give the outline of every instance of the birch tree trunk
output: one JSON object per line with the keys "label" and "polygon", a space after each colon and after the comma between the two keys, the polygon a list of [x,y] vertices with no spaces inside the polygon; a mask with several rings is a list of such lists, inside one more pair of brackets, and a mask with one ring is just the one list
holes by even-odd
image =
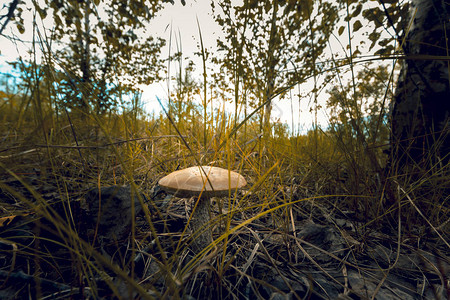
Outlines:
{"label": "birch tree trunk", "polygon": [[449,161],[450,144],[449,137],[450,94],[449,74],[450,64],[449,58],[450,48],[450,3],[443,0],[413,0],[413,23],[406,40],[403,51],[407,57],[400,74],[392,109],[391,137],[393,162],[401,169],[405,167],[416,167],[425,170],[435,163],[445,166]]}
{"label": "birch tree trunk", "polygon": [[267,138],[271,136],[271,127],[270,122],[272,107],[272,100],[268,100],[273,96],[275,79],[275,67],[277,63],[277,59],[274,54],[275,49],[276,49],[275,45],[277,38],[277,24],[278,2],[279,1],[275,0],[273,4],[273,11],[272,15],[271,24],[270,34],[268,46],[268,57],[266,73],[266,83],[265,92],[263,100],[266,104],[264,109],[263,126],[263,132],[265,137]]}

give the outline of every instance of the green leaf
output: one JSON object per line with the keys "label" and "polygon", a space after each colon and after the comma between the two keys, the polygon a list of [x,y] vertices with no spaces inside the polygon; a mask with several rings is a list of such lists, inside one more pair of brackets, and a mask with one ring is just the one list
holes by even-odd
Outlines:
{"label": "green leaf", "polygon": [[380,49],[375,52],[375,55],[381,55],[379,56],[389,55],[393,53],[395,49],[393,46],[394,45],[388,45],[385,47]]}
{"label": "green leaf", "polygon": [[24,28],[23,24],[17,24],[17,26],[16,24],[17,28],[22,35],[25,31],[25,26]]}
{"label": "green leaf", "polygon": [[341,35],[342,35],[343,31],[344,33],[345,27],[346,26],[341,26],[338,31],[338,34]]}
{"label": "green leaf", "polygon": [[369,34],[369,40],[373,41],[372,42],[371,47],[370,45],[369,51],[374,47],[375,43],[379,40],[381,33],[375,32],[373,32]]}
{"label": "green leaf", "polygon": [[57,15],[54,15],[54,19],[56,26],[56,27],[60,27],[62,26],[62,22],[61,18]]}
{"label": "green leaf", "polygon": [[380,20],[384,13],[377,7],[375,7],[373,8],[367,9],[363,11],[363,16],[368,20],[374,22],[374,24],[376,27],[377,28],[382,26],[383,24],[384,23]]}
{"label": "green leaf", "polygon": [[352,17],[357,17],[361,12],[362,8],[362,4],[360,2],[357,7],[355,9],[352,14]]}
{"label": "green leaf", "polygon": [[46,10],[41,8],[38,6],[36,7],[41,19],[45,19],[47,15],[47,11]]}
{"label": "green leaf", "polygon": [[362,28],[362,25],[360,21],[358,19],[353,25],[353,31],[355,32]]}

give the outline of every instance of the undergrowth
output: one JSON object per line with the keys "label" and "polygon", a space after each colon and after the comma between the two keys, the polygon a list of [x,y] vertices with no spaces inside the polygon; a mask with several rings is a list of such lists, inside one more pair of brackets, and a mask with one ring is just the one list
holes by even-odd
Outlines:
{"label": "undergrowth", "polygon": [[[331,224],[348,243],[348,256],[342,257],[332,252],[336,249],[321,250],[344,269],[348,267],[362,271],[373,271],[355,258],[362,253],[375,249],[374,232],[380,240],[379,244],[390,242],[393,248],[441,253],[448,258],[449,206],[448,199],[449,173],[448,166],[432,163],[429,170],[405,173],[397,166],[390,165],[387,124],[384,120],[376,126],[360,116],[356,111],[350,112],[351,121],[344,123],[342,118],[333,120],[329,129],[315,128],[303,135],[292,135],[287,128],[272,123],[273,134],[262,134],[258,114],[239,122],[221,108],[213,108],[214,114],[206,114],[208,106],[176,110],[176,104],[165,114],[148,116],[138,105],[98,113],[88,107],[64,107],[64,102],[55,98],[58,93],[51,84],[33,80],[15,89],[16,93],[4,94],[0,108],[1,124],[0,147],[1,251],[2,289],[21,272],[31,276],[16,296],[37,294],[36,298],[62,297],[185,298],[192,296],[200,298],[233,299],[246,298],[247,293],[239,288],[246,285],[259,298],[270,297],[254,286],[269,286],[272,282],[256,278],[256,268],[270,269],[283,278],[285,270],[279,270],[285,265],[292,266],[291,272],[300,274],[302,260],[306,260],[323,271],[328,281],[336,281],[335,276],[323,270],[324,262],[319,262],[307,254],[303,247],[311,244],[300,235],[304,223]],[[247,179],[248,187],[227,197],[214,199],[212,225],[215,242],[198,254],[191,251],[191,233],[184,223],[174,229],[168,220],[169,209],[162,205],[167,196],[156,193],[158,179],[173,171],[199,164],[216,166],[237,171]],[[81,212],[86,205],[85,194],[90,190],[115,185],[129,185],[144,209],[135,219],[128,239],[116,241],[117,253],[107,255],[93,234],[83,233],[85,224]],[[349,104],[350,99],[335,97],[338,104],[349,111],[358,110],[358,106]],[[190,205],[187,199],[171,198],[179,210],[171,218]],[[443,285],[448,289],[448,275],[441,270],[433,270]],[[402,251],[396,251],[397,257],[387,266],[379,266],[379,270],[387,272],[395,266]],[[371,126],[376,129],[369,134],[379,134],[379,138],[372,140],[361,132]],[[312,290],[299,295],[295,288],[288,285],[294,296],[299,298],[311,296]],[[264,267],[251,265],[259,256],[265,256]],[[361,296],[358,291],[346,287],[350,294]],[[182,106],[174,93],[170,101]],[[41,75],[48,81],[53,77],[49,73]],[[425,263],[420,267],[424,273],[429,272]],[[313,274],[302,276],[314,282]],[[46,294],[47,289],[59,291],[51,295]],[[218,99],[210,99],[211,106]]]}

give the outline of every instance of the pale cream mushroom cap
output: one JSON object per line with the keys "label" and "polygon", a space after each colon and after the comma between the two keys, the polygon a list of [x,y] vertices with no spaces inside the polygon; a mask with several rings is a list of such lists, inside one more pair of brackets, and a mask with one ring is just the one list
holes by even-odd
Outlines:
{"label": "pale cream mushroom cap", "polygon": [[[202,197],[224,196],[228,195],[228,191],[238,189],[248,184],[243,176],[233,171],[217,167],[205,166],[195,166],[173,172],[159,180],[159,184],[164,190],[173,194],[179,197],[185,197],[198,196],[203,189]],[[206,177],[205,172],[210,180],[208,181]],[[204,172],[200,169],[203,168]]]}

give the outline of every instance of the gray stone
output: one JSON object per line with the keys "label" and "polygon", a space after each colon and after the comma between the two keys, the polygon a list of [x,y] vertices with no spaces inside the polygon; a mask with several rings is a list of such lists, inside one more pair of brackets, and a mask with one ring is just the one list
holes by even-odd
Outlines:
{"label": "gray stone", "polygon": [[[132,211],[134,202],[135,216],[141,212],[142,207],[136,192],[132,190],[130,186],[111,186],[107,187],[95,188],[87,192],[85,197],[88,209],[88,215],[89,219],[87,223],[92,225],[94,230],[98,225],[97,233],[98,237],[109,242],[112,241],[119,241],[127,239],[131,230],[132,220],[133,216]],[[142,194],[142,199],[145,199]]]}

